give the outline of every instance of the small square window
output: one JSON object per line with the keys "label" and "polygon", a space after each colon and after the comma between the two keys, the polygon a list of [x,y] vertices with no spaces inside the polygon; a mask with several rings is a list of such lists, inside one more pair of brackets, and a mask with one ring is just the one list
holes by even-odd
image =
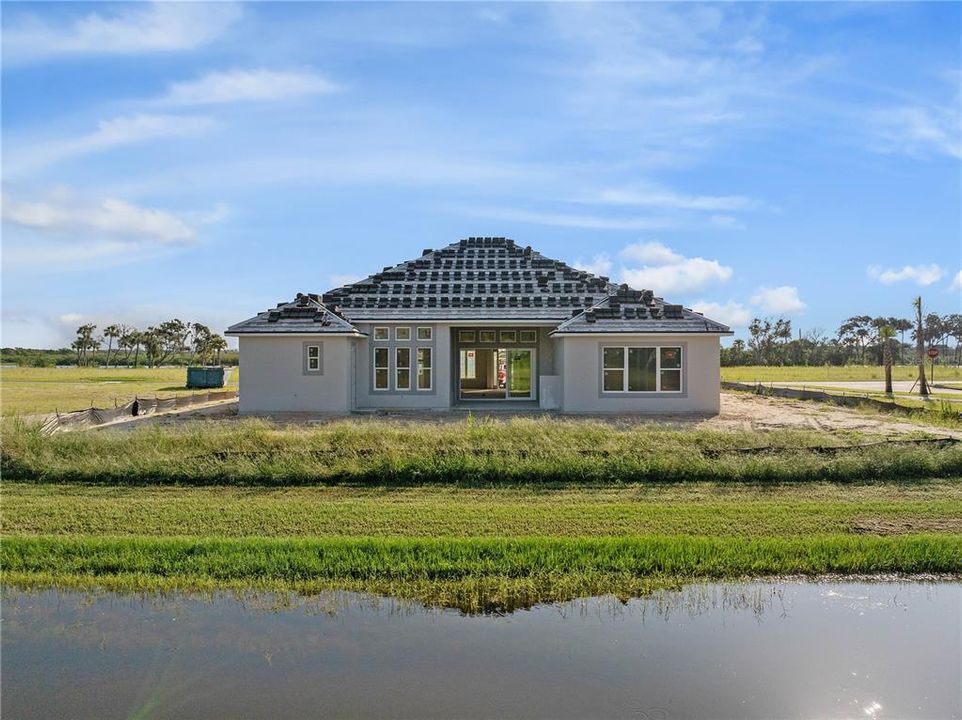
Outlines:
{"label": "small square window", "polygon": [[375,327],[373,333],[373,339],[376,341],[387,341],[389,338],[389,328],[385,327]]}
{"label": "small square window", "polygon": [[471,330],[461,330],[458,335],[460,343],[472,343],[476,341],[476,335],[475,331]]}
{"label": "small square window", "polygon": [[433,332],[433,327],[417,327],[417,340],[422,341],[428,341],[432,340]]}
{"label": "small square window", "polygon": [[511,343],[516,342],[516,331],[512,330],[501,330],[500,333],[500,341],[506,343]]}
{"label": "small square window", "polygon": [[536,343],[538,338],[537,330],[520,330],[519,335],[520,341],[524,343]]}
{"label": "small square window", "polygon": [[398,341],[410,341],[411,337],[411,329],[408,327],[397,327],[395,330],[395,339]]}
{"label": "small square window", "polygon": [[479,334],[479,339],[481,343],[496,343],[496,331],[492,330],[481,330]]}

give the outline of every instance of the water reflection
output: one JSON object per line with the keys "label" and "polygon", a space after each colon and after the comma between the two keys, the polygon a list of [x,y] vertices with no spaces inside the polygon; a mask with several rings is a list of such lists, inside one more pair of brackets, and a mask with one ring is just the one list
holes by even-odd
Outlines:
{"label": "water reflection", "polygon": [[709,717],[960,717],[960,619],[962,588],[956,584],[906,583],[754,583],[699,585],[624,602],[608,597],[539,606],[504,616],[468,616],[453,610],[427,609],[411,602],[346,593],[303,598],[292,595],[220,593],[211,595],[133,596],[4,590],[2,648],[3,718],[56,717],[623,717],[646,718]]}

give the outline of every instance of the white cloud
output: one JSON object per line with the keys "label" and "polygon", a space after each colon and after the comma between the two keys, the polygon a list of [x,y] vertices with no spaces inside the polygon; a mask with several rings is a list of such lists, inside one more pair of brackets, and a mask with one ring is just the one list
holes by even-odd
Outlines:
{"label": "white cloud", "polygon": [[957,106],[909,106],[877,111],[871,116],[871,123],[876,136],[872,149],[885,153],[901,153],[913,156],[943,155],[962,160],[962,133],[959,128],[962,123],[962,116]]}
{"label": "white cloud", "polygon": [[640,267],[624,266],[620,273],[622,281],[638,288],[651,288],[658,294],[675,292],[681,293],[699,290],[714,283],[725,283],[733,274],[733,269],[716,261],[698,257],[686,257],[657,242],[633,244],[625,248],[620,255],[627,262],[642,262]]}
{"label": "white cloud", "polygon": [[24,144],[7,154],[4,171],[6,176],[32,171],[69,158],[160,138],[198,135],[212,126],[212,120],[206,117],[150,114],[138,114],[130,116],[123,116],[101,121],[95,131],[75,138],[56,140],[33,144]]}
{"label": "white cloud", "polygon": [[870,265],[867,270],[869,277],[883,284],[891,284],[904,281],[911,281],[921,286],[927,286],[938,282],[944,275],[944,270],[936,264],[928,265],[906,265],[899,269],[891,268],[883,268],[878,265]]}
{"label": "white cloud", "polygon": [[335,274],[328,277],[332,288],[354,283],[363,279],[362,276],[351,274]]}
{"label": "white cloud", "polygon": [[87,205],[76,202],[67,193],[59,193],[57,197],[47,201],[27,202],[18,201],[6,195],[2,197],[2,220],[28,228],[57,233],[89,233],[121,239],[144,240],[165,244],[176,243],[193,240],[195,236],[194,230],[178,216],[165,211],[137,206],[115,198],[107,198],[94,205]]}
{"label": "white cloud", "polygon": [[611,188],[605,189],[596,194],[582,198],[580,202],[603,204],[646,207],[656,207],[668,209],[703,211],[731,211],[751,209],[758,205],[757,201],[743,196],[688,195],[667,189],[653,187],[645,189],[621,189]]}
{"label": "white cloud", "polygon": [[793,286],[780,286],[774,288],[762,287],[751,297],[750,302],[761,309],[766,314],[788,315],[801,313],[807,305],[800,299],[797,288]]}
{"label": "white cloud", "polygon": [[962,290],[962,269],[956,273],[950,286],[950,290]]}
{"label": "white cloud", "polygon": [[199,105],[248,101],[278,100],[284,98],[337,92],[337,86],[318,74],[308,71],[275,71],[264,69],[213,72],[195,80],[173,83],[166,96],[158,100],[159,104],[177,106]]}
{"label": "white cloud", "polygon": [[26,267],[43,271],[74,270],[104,267],[138,261],[175,251],[197,241],[196,226],[217,221],[224,213],[217,208],[207,213],[175,213],[165,210],[137,205],[112,197],[92,199],[78,195],[68,190],[58,190],[41,199],[23,200],[6,194],[2,195],[2,214],[4,233],[3,261],[7,267]]}
{"label": "white cloud", "polygon": [[508,221],[563,227],[606,230],[647,230],[664,229],[672,226],[674,222],[666,218],[650,217],[618,217],[563,213],[531,211],[502,207],[465,208],[467,214],[478,217],[493,218]]}
{"label": "white cloud", "polygon": [[724,304],[700,300],[693,303],[691,307],[694,311],[702,313],[709,318],[723,323],[731,327],[747,327],[751,320],[752,316],[750,309],[735,301],[729,301]]}
{"label": "white cloud", "polygon": [[625,247],[618,255],[624,260],[639,262],[646,264],[675,264],[684,260],[683,256],[673,251],[662,243],[656,242],[636,243]]}
{"label": "white cloud", "polygon": [[219,36],[241,16],[241,8],[235,3],[191,3],[158,2],[147,5],[137,4],[121,4],[112,12],[97,13],[91,12],[62,23],[49,22],[33,15],[23,14],[15,17],[3,31],[4,63],[20,63],[38,61],[57,56],[80,55],[137,54],[186,50],[207,44]]}
{"label": "white cloud", "polygon": [[579,258],[573,263],[573,267],[586,271],[595,275],[608,277],[613,267],[613,263],[610,257],[607,253],[601,253],[596,255],[589,261],[585,261]]}

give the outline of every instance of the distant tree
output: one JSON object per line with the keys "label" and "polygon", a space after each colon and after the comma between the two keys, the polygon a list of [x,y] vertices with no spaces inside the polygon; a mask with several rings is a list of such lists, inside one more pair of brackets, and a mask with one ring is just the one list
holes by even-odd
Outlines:
{"label": "distant tree", "polygon": [[889,323],[893,329],[899,333],[900,340],[899,343],[899,364],[904,364],[902,352],[905,342],[904,337],[904,333],[912,329],[913,325],[912,321],[902,318],[893,318]]}
{"label": "distant tree", "polygon": [[114,339],[115,340],[121,337],[121,327],[115,324],[111,324],[104,328],[103,337],[107,342],[106,360],[105,363],[109,369],[111,356],[113,348]]}
{"label": "distant tree", "polygon": [[227,348],[227,342],[223,337],[217,334],[215,334],[210,338],[209,345],[210,350],[216,354],[216,364],[221,365],[221,352]]}
{"label": "distant tree", "polygon": [[78,350],[78,365],[84,365],[88,364],[88,351],[96,349],[98,343],[95,337],[96,325],[92,324],[83,324],[76,330],[77,336],[73,346]]}
{"label": "distant tree", "polygon": [[867,315],[849,317],[839,328],[837,334],[840,342],[858,349],[859,363],[865,364],[865,349],[874,337],[873,318]]}
{"label": "distant tree", "polygon": [[955,342],[955,363],[960,364],[962,357],[959,356],[962,351],[962,314],[954,313],[944,317],[943,322],[945,326],[947,335],[951,336]]}
{"label": "distant tree", "polygon": [[195,359],[199,359],[200,364],[205,364],[212,354],[212,350],[210,345],[213,334],[209,327],[200,323],[193,323],[191,326],[191,341],[190,346],[191,354],[188,363],[190,365],[194,364]]}

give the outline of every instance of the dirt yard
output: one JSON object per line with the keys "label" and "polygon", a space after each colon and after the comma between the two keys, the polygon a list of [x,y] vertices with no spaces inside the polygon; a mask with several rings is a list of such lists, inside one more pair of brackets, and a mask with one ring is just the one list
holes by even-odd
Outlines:
{"label": "dirt yard", "polygon": [[[809,401],[801,401],[739,393],[721,392],[721,413],[716,416],[695,415],[649,415],[589,416],[593,419],[607,421],[619,426],[646,424],[679,428],[694,427],[709,429],[762,431],[782,429],[805,429],[823,431],[853,431],[892,436],[923,432],[962,439],[962,430],[927,425],[908,421],[898,415],[864,413],[857,410]],[[133,429],[147,424],[168,426],[194,419],[216,419],[230,422],[244,417],[238,415],[236,400],[202,408],[138,419],[106,426],[101,430]],[[422,422],[462,422],[469,413],[459,410],[451,412],[387,412],[357,413],[347,417],[356,420],[372,419]],[[344,416],[301,413],[280,413],[268,418],[280,424],[302,425],[344,419]],[[533,411],[519,412],[496,411],[489,414],[494,417],[528,416],[541,414]],[[482,417],[484,413],[474,412],[474,417]],[[586,416],[566,416],[571,420]]]}

